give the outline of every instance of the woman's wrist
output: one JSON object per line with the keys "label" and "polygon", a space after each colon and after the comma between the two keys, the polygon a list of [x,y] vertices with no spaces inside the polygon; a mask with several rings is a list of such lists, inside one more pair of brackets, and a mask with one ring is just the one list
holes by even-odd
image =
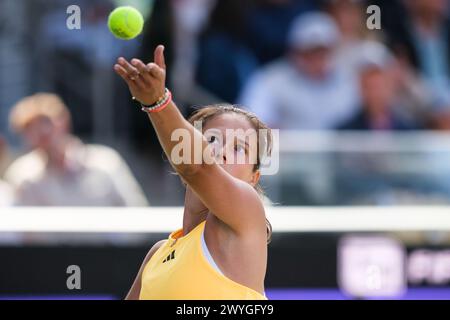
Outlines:
{"label": "woman's wrist", "polygon": [[[162,110],[169,105],[172,100],[172,94],[169,89],[165,88],[164,94],[154,103],[150,105],[146,105],[141,102],[139,102],[142,111],[149,113],[158,112]],[[134,96],[132,100],[136,100]]]}
{"label": "woman's wrist", "polygon": [[[165,88],[164,91],[165,92],[161,95],[159,97],[156,101],[156,102],[152,104],[150,105],[154,105],[156,104],[162,100],[163,100],[167,92],[167,88]],[[145,105],[144,103],[143,105]]]}
{"label": "woman's wrist", "polygon": [[165,97],[165,96],[167,92],[167,88],[162,89],[163,93],[161,94],[160,94],[158,98],[150,97],[151,98],[143,97],[138,97],[132,96],[132,100],[139,104],[140,105],[147,106],[151,106],[156,104]]}

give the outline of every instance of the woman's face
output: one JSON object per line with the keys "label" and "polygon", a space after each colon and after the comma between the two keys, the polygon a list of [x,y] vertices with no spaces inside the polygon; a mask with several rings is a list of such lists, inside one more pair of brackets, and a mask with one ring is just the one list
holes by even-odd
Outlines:
{"label": "woman's face", "polygon": [[214,116],[206,121],[203,125],[203,133],[210,145],[218,162],[228,173],[237,178],[247,182],[254,186],[258,183],[260,172],[254,170],[257,159],[258,147],[258,132],[254,128],[252,124],[245,116],[234,113],[225,113],[220,115]]}

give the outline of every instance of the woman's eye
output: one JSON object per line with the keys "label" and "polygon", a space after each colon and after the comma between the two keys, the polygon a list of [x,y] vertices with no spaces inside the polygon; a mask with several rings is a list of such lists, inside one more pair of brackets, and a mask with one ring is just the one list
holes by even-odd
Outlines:
{"label": "woman's eye", "polygon": [[235,147],[235,151],[238,152],[244,152],[246,151],[244,146],[240,145],[241,144],[236,144]]}
{"label": "woman's eye", "polygon": [[211,143],[215,142],[216,141],[216,137],[214,136],[212,136],[208,138],[208,142]]}

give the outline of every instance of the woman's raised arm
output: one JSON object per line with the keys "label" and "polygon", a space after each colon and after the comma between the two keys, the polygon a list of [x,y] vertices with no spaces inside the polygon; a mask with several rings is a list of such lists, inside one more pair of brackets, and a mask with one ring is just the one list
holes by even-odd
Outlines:
{"label": "woman's raised arm", "polygon": [[[252,230],[266,234],[266,224],[264,208],[258,194],[251,185],[232,176],[216,163],[213,154],[207,150],[208,143],[202,133],[189,123],[182,115],[172,100],[171,101],[166,107],[157,112],[149,112],[148,114],[163,148],[172,165],[177,172],[199,197],[212,213],[238,233],[247,233]],[[143,105],[151,105],[163,98],[165,94],[166,67],[164,57],[164,47],[160,45],[155,50],[153,63],[145,64],[137,59],[133,59],[129,62],[123,58],[119,58],[114,68],[127,84],[133,97]],[[181,141],[172,139],[172,135],[177,130],[183,130],[189,138],[190,142],[189,160],[180,162],[171,160],[171,156],[174,149]],[[194,161],[195,150],[200,150],[202,157],[200,163]],[[201,146],[194,148],[194,144],[200,142]]]}

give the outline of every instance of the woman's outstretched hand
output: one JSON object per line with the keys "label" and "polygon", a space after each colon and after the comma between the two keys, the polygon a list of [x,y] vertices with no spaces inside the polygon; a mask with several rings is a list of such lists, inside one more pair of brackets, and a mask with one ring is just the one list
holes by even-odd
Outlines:
{"label": "woman's outstretched hand", "polygon": [[152,105],[164,96],[165,90],[166,68],[164,54],[164,46],[160,45],[155,49],[154,56],[154,62],[152,63],[144,64],[140,59],[132,59],[130,63],[123,57],[118,58],[117,62],[114,66],[114,70],[122,77],[127,84],[131,93],[134,98],[144,105]]}

